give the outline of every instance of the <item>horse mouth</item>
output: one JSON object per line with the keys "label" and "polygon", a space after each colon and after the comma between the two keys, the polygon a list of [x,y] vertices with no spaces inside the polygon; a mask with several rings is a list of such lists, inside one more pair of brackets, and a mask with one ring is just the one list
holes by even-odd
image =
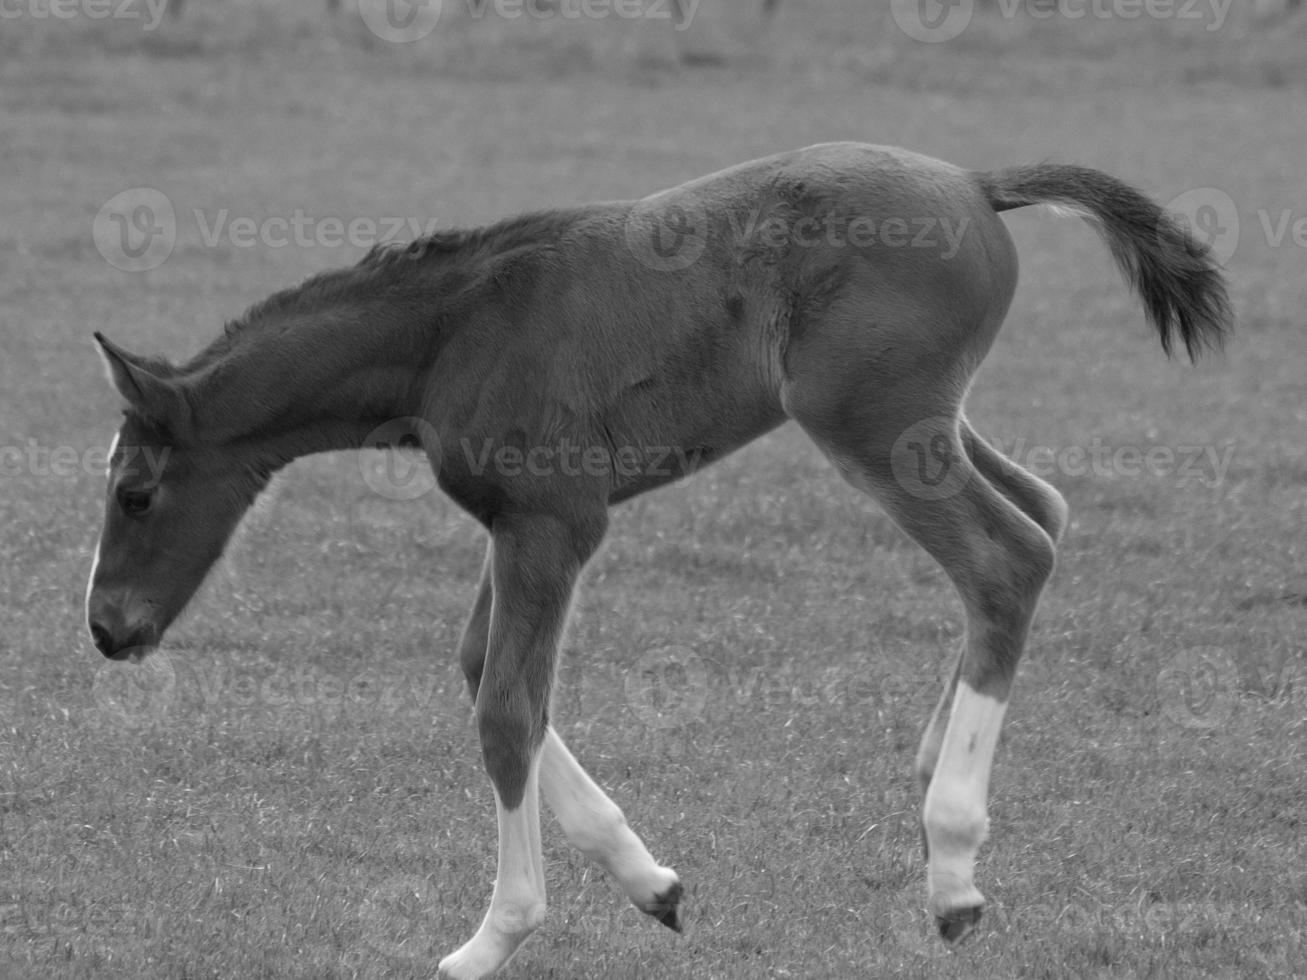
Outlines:
{"label": "horse mouth", "polygon": [[123,652],[121,656],[115,659],[120,659],[135,665],[141,663],[155,648],[152,646],[137,646]]}
{"label": "horse mouth", "polygon": [[105,652],[104,656],[110,661],[136,664],[140,663],[157,648],[152,643],[125,647],[111,652]]}
{"label": "horse mouth", "polygon": [[158,630],[149,626],[139,627],[125,636],[115,636],[113,630],[99,621],[93,621],[90,627],[91,637],[96,647],[106,659],[113,661],[125,661],[137,664],[158,646]]}

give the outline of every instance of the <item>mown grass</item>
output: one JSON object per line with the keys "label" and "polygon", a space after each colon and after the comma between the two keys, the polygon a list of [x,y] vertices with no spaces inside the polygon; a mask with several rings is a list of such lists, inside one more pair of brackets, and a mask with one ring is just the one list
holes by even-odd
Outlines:
{"label": "mown grass", "polygon": [[[158,40],[70,25],[6,24],[0,93],[5,179],[0,185],[0,443],[25,455],[3,475],[0,669],[0,976],[9,977],[422,977],[477,925],[493,877],[493,806],[452,651],[481,561],[479,531],[439,498],[398,505],[370,496],[352,456],[307,459],[284,473],[157,662],[134,672],[103,663],[86,638],[80,603],[100,515],[101,478],[80,465],[58,476],[27,451],[104,446],[117,413],[88,338],[98,328],[131,347],[185,356],[247,304],[313,271],[355,260],[359,249],[207,247],[188,215],[408,216],[466,225],[534,206],[638,194],[756,154],[836,137],[899,143],[979,168],[1048,157],[1101,165],[1166,199],[1192,187],[1220,187],[1238,204],[1244,230],[1230,266],[1241,331],[1224,359],[1194,369],[1163,360],[1092,231],[1034,212],[1009,216],[1023,259],[1022,291],[969,402],[978,427],[1030,462],[1030,447],[1213,448],[1229,466],[1192,475],[1053,472],[1074,513],[1000,747],[981,882],[993,902],[982,937],[954,953],[937,947],[925,912],[911,755],[962,627],[945,577],[788,427],[688,482],[623,507],[589,577],[569,636],[554,712],[565,739],[689,888],[683,938],[653,927],[548,829],[551,918],[507,973],[511,977],[1290,977],[1304,959],[1307,895],[1303,842],[1307,465],[1302,370],[1303,250],[1265,241],[1258,212],[1305,214],[1298,169],[1307,125],[1300,92],[1239,74],[1183,85],[1191,59],[1227,56],[1153,32],[1152,88],[1128,93],[1117,79],[1109,107],[1076,80],[1137,73],[1140,49],[1074,51],[1086,41],[1030,25],[1030,61],[1063,59],[1061,76],[994,95],[1001,66],[980,67],[988,35],[859,67],[851,14],[781,21],[780,51],[690,72],[590,39],[599,56],[571,64],[537,38],[521,42],[539,59],[503,60],[505,38],[442,68],[433,50],[340,44],[338,30],[229,4],[223,17],[196,4],[195,16]],[[89,229],[102,203],[139,184],[166,192],[183,218],[176,252],[153,272],[123,274],[100,259]],[[214,25],[249,45],[203,38]]]}

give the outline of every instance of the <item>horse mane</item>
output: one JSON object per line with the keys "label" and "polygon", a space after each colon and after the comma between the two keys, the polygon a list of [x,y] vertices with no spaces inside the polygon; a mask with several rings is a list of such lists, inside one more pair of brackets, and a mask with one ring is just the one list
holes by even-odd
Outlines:
{"label": "horse mane", "polygon": [[227,322],[220,336],[179,370],[189,372],[204,368],[225,357],[249,337],[260,335],[268,325],[298,314],[307,314],[348,303],[381,290],[396,290],[418,282],[429,289],[433,272],[463,270],[472,273],[489,258],[528,247],[550,247],[562,237],[578,215],[578,210],[548,210],[518,215],[481,228],[442,230],[405,242],[388,242],[375,245],[354,265],[314,274],[296,286],[279,291],[250,307],[236,319]]}

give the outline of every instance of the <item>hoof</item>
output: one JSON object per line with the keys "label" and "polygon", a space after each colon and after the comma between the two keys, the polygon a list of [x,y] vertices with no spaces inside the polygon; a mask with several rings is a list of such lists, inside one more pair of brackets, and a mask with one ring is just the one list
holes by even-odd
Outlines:
{"label": "hoof", "polygon": [[677,881],[664,892],[655,896],[653,902],[641,907],[642,911],[654,918],[660,923],[678,933],[682,932],[682,927],[678,915],[678,906],[683,894],[683,886]]}
{"label": "hoof", "polygon": [[936,922],[941,937],[947,944],[954,945],[959,944],[974,932],[981,918],[982,912],[982,907],[978,905],[956,909],[943,916],[938,916]]}

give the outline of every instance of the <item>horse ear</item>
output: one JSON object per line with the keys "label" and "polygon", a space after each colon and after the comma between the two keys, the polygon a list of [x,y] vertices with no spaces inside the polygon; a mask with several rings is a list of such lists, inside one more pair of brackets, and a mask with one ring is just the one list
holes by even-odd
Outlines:
{"label": "horse ear", "polygon": [[127,403],[140,414],[171,429],[184,428],[189,421],[188,407],[180,387],[170,378],[161,373],[157,366],[151,365],[108,340],[104,335],[97,331],[94,336],[100,350],[111,383]]}

